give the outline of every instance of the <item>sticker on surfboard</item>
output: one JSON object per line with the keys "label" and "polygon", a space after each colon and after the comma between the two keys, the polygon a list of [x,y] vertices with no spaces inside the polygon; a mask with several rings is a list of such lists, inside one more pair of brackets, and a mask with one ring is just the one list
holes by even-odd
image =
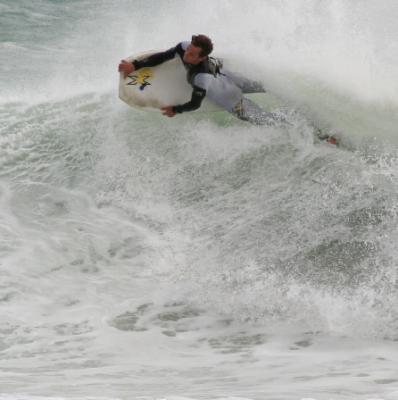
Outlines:
{"label": "sticker on surfboard", "polygon": [[146,86],[151,85],[150,79],[154,77],[154,74],[153,69],[149,68],[143,68],[136,71],[129,75],[127,76],[132,80],[126,85],[136,85],[140,88],[138,89],[142,91],[144,90]]}

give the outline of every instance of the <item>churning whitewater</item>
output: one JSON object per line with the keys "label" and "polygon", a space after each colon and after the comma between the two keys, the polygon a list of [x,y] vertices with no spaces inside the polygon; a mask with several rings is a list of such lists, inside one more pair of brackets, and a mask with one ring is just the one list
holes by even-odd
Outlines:
{"label": "churning whitewater", "polygon": [[[397,195],[398,191],[398,62],[397,33],[398,6],[395,1],[352,0],[262,1],[219,0],[215,2],[121,0],[115,3],[90,0],[56,1],[0,0],[0,400],[70,399],[179,400],[398,399]],[[117,98],[117,65],[123,57],[150,49],[169,48],[199,32],[209,35],[215,44],[214,55],[226,58],[236,71],[262,82],[269,92],[253,98],[267,110],[287,112],[291,127],[254,127],[225,113],[184,113],[173,118],[129,108]],[[338,135],[340,148],[317,140],[316,127]]]}

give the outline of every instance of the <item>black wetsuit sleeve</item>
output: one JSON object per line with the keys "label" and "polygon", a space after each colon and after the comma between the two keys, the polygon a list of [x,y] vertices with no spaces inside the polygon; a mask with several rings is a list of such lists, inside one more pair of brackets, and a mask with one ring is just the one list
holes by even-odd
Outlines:
{"label": "black wetsuit sleeve", "polygon": [[182,49],[180,51],[181,45],[181,43],[176,46],[166,51],[153,54],[143,59],[139,60],[135,60],[131,63],[135,66],[135,69],[139,69],[145,67],[152,67],[160,64],[166,61],[173,59],[177,53],[180,53]]}
{"label": "black wetsuit sleeve", "polygon": [[206,95],[206,90],[194,85],[191,100],[185,104],[173,106],[173,108],[174,112],[179,113],[196,110],[200,107],[203,100]]}

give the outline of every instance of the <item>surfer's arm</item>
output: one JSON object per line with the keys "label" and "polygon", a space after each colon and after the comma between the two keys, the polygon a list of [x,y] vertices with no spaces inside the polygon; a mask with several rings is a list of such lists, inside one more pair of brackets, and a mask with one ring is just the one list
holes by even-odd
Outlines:
{"label": "surfer's arm", "polygon": [[203,100],[204,99],[213,79],[214,79],[210,74],[204,73],[199,73],[194,77],[192,86],[193,88],[192,96],[190,101],[184,104],[175,106],[174,105],[173,110],[177,113],[181,113],[187,111],[192,111],[197,109],[200,107]]}
{"label": "surfer's arm", "polygon": [[174,58],[176,54],[184,51],[181,46],[181,42],[178,45],[166,51],[162,52],[155,53],[144,58],[140,60],[133,60],[132,64],[133,64],[136,70],[145,67],[153,67],[163,63]]}
{"label": "surfer's arm", "polygon": [[201,104],[203,100],[206,95],[206,90],[197,86],[194,85],[193,88],[192,96],[190,101],[181,105],[179,105],[173,106],[173,111],[177,113],[180,113],[188,111],[193,111],[199,108],[200,108]]}

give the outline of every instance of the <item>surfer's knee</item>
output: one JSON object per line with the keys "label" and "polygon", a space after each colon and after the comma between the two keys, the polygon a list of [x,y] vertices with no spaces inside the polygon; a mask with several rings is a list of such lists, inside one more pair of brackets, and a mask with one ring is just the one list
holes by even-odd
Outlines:
{"label": "surfer's knee", "polygon": [[243,100],[240,100],[235,106],[232,111],[231,113],[238,118],[245,121],[248,121],[248,117],[243,106]]}
{"label": "surfer's knee", "polygon": [[277,112],[269,112],[262,109],[254,102],[246,98],[242,98],[234,108],[231,113],[241,120],[245,121],[258,126],[264,125],[271,126],[290,125],[286,117],[283,113]]}

